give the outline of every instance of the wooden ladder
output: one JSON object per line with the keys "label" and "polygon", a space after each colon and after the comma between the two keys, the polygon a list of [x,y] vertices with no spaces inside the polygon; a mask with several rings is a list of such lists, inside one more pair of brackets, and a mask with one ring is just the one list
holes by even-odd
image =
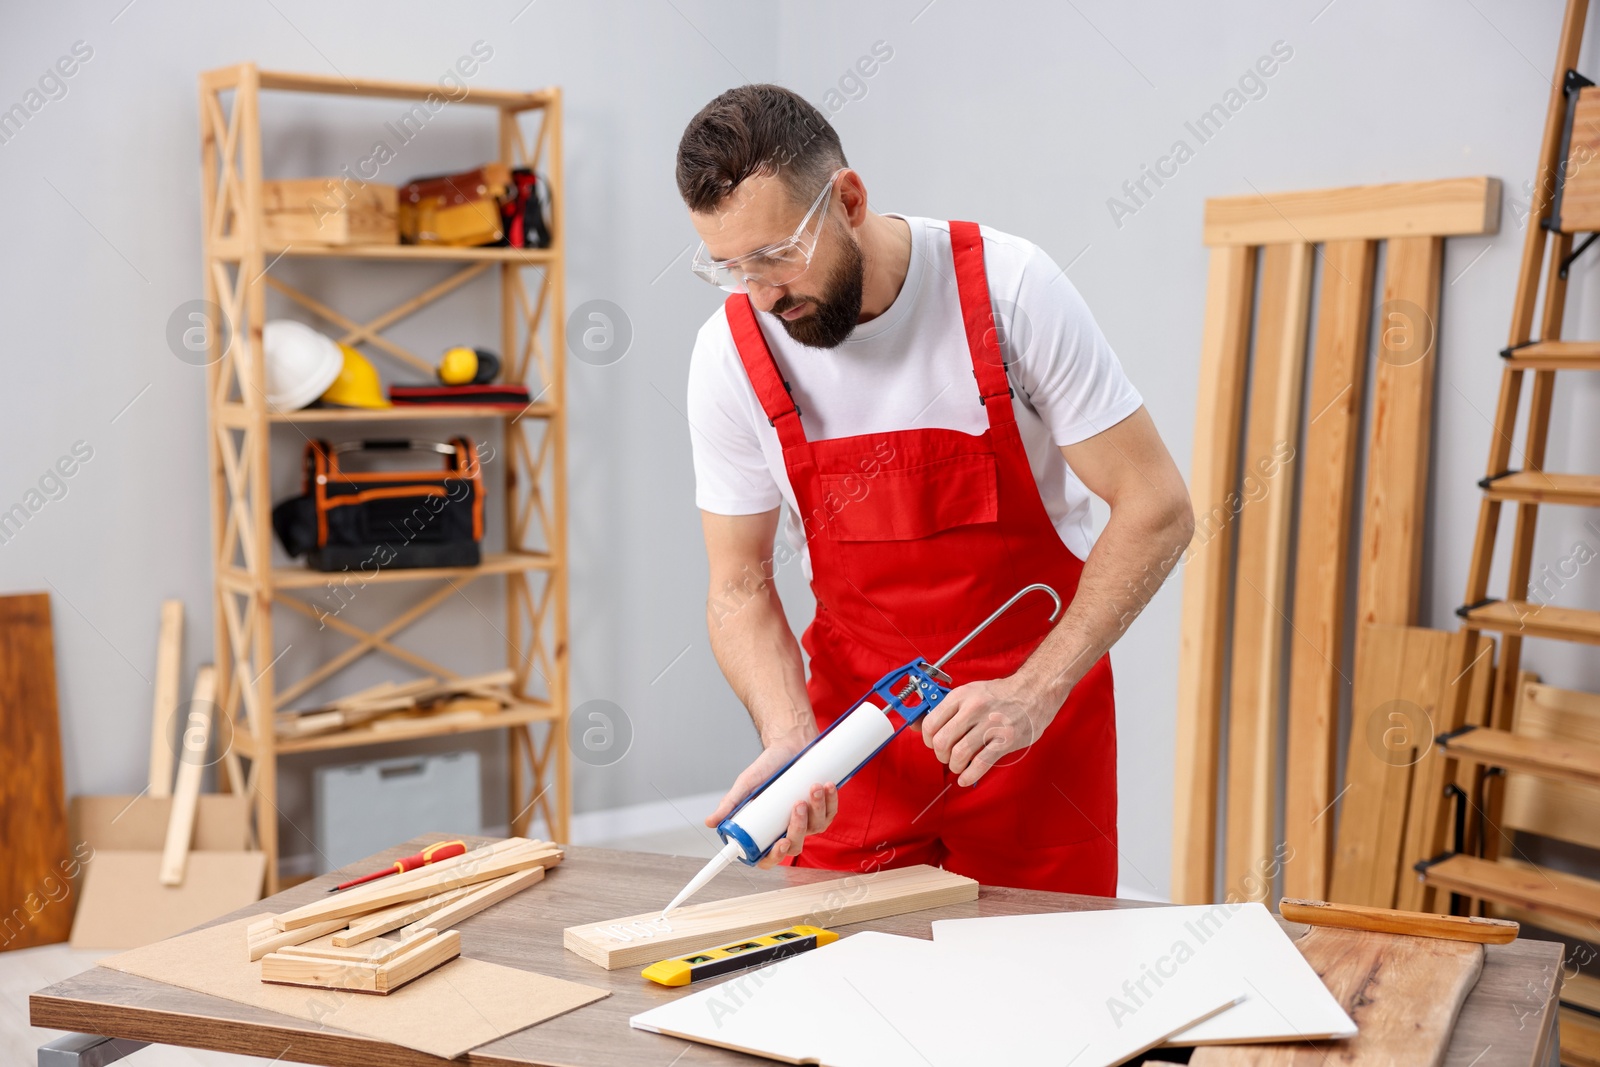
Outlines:
{"label": "wooden ladder", "polygon": [[[1580,106],[1579,89],[1591,83],[1575,74],[1589,0],[1569,0],[1564,16],[1507,346],[1503,351],[1503,372],[1464,606],[1458,609],[1464,631],[1500,633],[1500,661],[1488,723],[1441,734],[1444,783],[1471,783],[1464,797],[1455,786],[1417,798],[1425,809],[1423,860],[1416,865],[1423,885],[1420,910],[1433,911],[1438,893],[1448,892],[1595,930],[1600,919],[1600,882],[1499,858],[1501,789],[1489,773],[1513,772],[1568,786],[1600,786],[1600,745],[1564,736],[1531,736],[1514,730],[1521,691],[1529,678],[1519,670],[1523,640],[1533,637],[1600,645],[1600,611],[1555,607],[1529,595],[1535,526],[1540,505],[1600,506],[1600,476],[1546,472],[1543,468],[1557,371],[1600,370],[1600,342],[1562,340],[1562,323],[1575,231],[1600,231],[1600,216],[1586,212],[1567,162],[1581,139],[1600,140],[1600,122],[1572,121]],[[1505,597],[1488,596],[1488,584],[1502,505],[1516,508]],[[1533,379],[1521,470],[1510,469],[1524,377],[1531,372]],[[1468,811],[1476,807],[1484,830],[1479,841],[1459,830],[1447,845],[1453,794]],[[1600,163],[1582,177],[1600,199]],[[1457,671],[1469,668],[1472,642],[1463,642]],[[1581,103],[1600,117],[1600,93],[1591,93]],[[1545,292],[1536,340],[1533,327],[1541,283]],[[1562,196],[1578,191],[1570,213]],[[1457,827],[1471,823],[1457,811]]]}

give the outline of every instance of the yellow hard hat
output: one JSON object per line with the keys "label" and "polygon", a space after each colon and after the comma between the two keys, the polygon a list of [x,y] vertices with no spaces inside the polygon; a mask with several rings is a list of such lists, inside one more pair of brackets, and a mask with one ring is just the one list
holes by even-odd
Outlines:
{"label": "yellow hard hat", "polygon": [[335,380],[320,397],[323,402],[341,406],[374,409],[382,409],[392,406],[384,394],[378,374],[372,363],[349,345],[339,344],[343,359],[343,366]]}

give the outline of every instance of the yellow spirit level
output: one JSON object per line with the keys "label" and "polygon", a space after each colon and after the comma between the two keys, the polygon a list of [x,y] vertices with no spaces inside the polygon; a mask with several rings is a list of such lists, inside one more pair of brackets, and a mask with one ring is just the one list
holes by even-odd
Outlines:
{"label": "yellow spirit level", "polygon": [[798,925],[781,930],[733,942],[704,951],[660,961],[642,970],[642,977],[665,986],[676,987],[748,967],[771,962],[836,941],[839,935],[824,929],[808,925]]}

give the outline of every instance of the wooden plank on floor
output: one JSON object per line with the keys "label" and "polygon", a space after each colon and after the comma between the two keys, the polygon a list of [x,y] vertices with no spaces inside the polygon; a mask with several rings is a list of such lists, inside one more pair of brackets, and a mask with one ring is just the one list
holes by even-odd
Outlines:
{"label": "wooden plank on floor", "polygon": [[771,891],[681,907],[664,920],[657,911],[566,928],[562,942],[568,950],[609,970],[637,966],[700,948],[801,923],[829,928],[977,899],[979,887],[975,880],[922,864],[797,885]]}
{"label": "wooden plank on floor", "polygon": [[1271,879],[1261,875],[1274,864],[1273,827],[1280,781],[1279,730],[1285,682],[1282,669],[1289,596],[1290,530],[1302,403],[1313,249],[1308,243],[1267,246],[1263,253],[1247,426],[1243,458],[1245,502],[1240,513],[1228,714],[1227,808],[1223,879],[1225,892],[1247,900],[1265,900],[1272,893]]}
{"label": "wooden plank on floor", "polygon": [[1196,520],[1196,532],[1183,561],[1183,592],[1177,699],[1174,834],[1171,893],[1177,904],[1209,903],[1215,898],[1215,859],[1223,681],[1230,628],[1229,600],[1235,519],[1240,502],[1237,467],[1248,356],[1256,258],[1255,248],[1231,247],[1211,251],[1198,384],[1198,398],[1190,489]]}
{"label": "wooden plank on floor", "polygon": [[1376,253],[1373,241],[1339,241],[1325,245],[1317,308],[1317,323],[1308,400],[1294,592],[1294,621],[1290,652],[1286,770],[1294,785],[1285,792],[1285,839],[1284,892],[1295,897],[1318,898],[1326,896],[1332,857],[1338,735],[1341,701],[1348,682],[1344,675],[1347,587],[1358,440],[1362,415]]}
{"label": "wooden plank on floor", "polygon": [[46,592],[0,597],[0,752],[5,754],[4,785],[0,787],[0,840],[5,846],[0,869],[0,897],[6,921],[0,929],[0,951],[66,941],[72,927],[74,895],[61,893],[80,868],[68,840],[50,601]]}
{"label": "wooden plank on floor", "polygon": [[1395,907],[1395,893],[1413,765],[1420,747],[1430,745],[1439,692],[1452,633],[1386,624],[1363,624],[1357,628],[1354,688],[1344,790],[1338,805],[1337,847],[1328,897],[1335,902],[1386,908]]}
{"label": "wooden plank on floor", "polygon": [[183,638],[184,608],[182,600],[168,599],[161,606],[153,700],[147,795],[154,798],[164,798],[172,795],[175,765],[174,722],[180,699]]}

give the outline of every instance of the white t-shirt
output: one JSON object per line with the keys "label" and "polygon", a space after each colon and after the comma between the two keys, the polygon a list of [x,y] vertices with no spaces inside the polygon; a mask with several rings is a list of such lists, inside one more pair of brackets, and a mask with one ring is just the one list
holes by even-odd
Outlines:
{"label": "white t-shirt", "polygon": [[[756,318],[797,403],[808,441],[929,427],[980,434],[987,428],[960,310],[947,222],[906,216],[913,246],[907,277],[893,304],[881,315],[857,326],[843,343],[832,349],[810,348],[791,340],[776,317],[758,312]],[[1029,241],[982,227],[986,272],[1014,397],[1016,420],[1042,500],[1063,543],[1082,560],[1093,544],[1089,491],[1075,476],[1058,450],[1112,427],[1143,404],[1077,290],[1048,255]],[[699,509],[723,515],[759,514],[786,502],[784,538],[797,549],[805,543],[777,434],[767,419],[741,362],[722,307],[698,332],[690,367],[687,399]]]}

